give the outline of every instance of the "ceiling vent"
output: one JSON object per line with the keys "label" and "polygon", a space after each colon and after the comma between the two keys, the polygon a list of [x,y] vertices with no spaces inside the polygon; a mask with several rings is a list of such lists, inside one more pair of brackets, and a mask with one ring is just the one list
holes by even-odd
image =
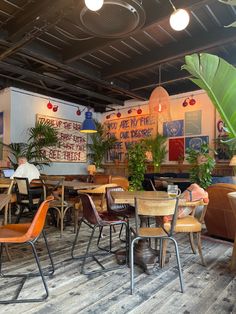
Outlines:
{"label": "ceiling vent", "polygon": [[122,37],[133,32],[144,25],[146,16],[145,11],[142,5],[142,1],[138,0],[105,0],[103,6],[100,10],[95,12],[88,9],[85,5],[81,8],[79,16],[79,23],[86,33],[90,34],[97,37],[111,38]]}

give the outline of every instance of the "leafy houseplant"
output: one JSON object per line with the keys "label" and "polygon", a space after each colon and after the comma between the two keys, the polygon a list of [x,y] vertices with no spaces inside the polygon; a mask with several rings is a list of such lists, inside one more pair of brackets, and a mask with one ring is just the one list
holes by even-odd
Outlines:
{"label": "leafy houseplant", "polygon": [[143,181],[146,168],[145,160],[146,158],[145,153],[146,149],[146,145],[142,142],[139,142],[129,147],[128,152],[128,165],[129,173],[131,177],[129,190],[134,191],[142,190],[143,189],[142,184]]}
{"label": "leafy houseplant", "polygon": [[190,148],[186,149],[187,156],[186,160],[190,163],[191,167],[190,172],[190,180],[192,183],[196,183],[200,186],[205,189],[210,185],[211,185],[212,179],[212,172],[215,166],[215,161],[213,157],[209,154],[209,149],[208,144],[203,143],[198,151],[194,149]]}
{"label": "leafy houseplant", "polygon": [[221,58],[217,56],[209,54],[204,53],[200,54],[195,54],[185,57],[185,65],[181,68],[188,71],[192,76],[190,79],[198,86],[206,91],[213,104],[216,108],[227,127],[227,131],[230,139],[226,141],[228,142],[233,149],[236,147],[236,112],[235,108],[236,90],[236,71],[235,67],[231,65]]}
{"label": "leafy houseplant", "polygon": [[28,129],[28,133],[29,137],[26,143],[14,143],[6,144],[2,143],[2,145],[8,149],[10,153],[8,157],[15,170],[18,166],[17,161],[19,156],[25,156],[28,160],[35,165],[43,166],[41,165],[49,165],[50,159],[45,156],[44,150],[46,147],[55,146],[58,142],[57,134],[56,130],[52,127],[50,123],[46,122],[37,122],[35,126]]}
{"label": "leafy houseplant", "polygon": [[116,141],[116,139],[113,135],[113,137],[109,137],[109,136],[106,129],[102,124],[97,121],[95,121],[97,132],[90,135],[91,143],[88,144],[89,151],[88,156],[95,165],[97,169],[100,168],[102,163],[103,159],[111,148],[113,148]]}
{"label": "leafy houseplant", "polygon": [[152,154],[152,158],[155,172],[160,172],[160,169],[161,165],[165,159],[167,151],[166,148],[166,144],[167,138],[164,136],[160,134],[157,134],[156,137],[152,138],[148,138],[144,140],[144,142],[147,148],[147,150],[151,152]]}

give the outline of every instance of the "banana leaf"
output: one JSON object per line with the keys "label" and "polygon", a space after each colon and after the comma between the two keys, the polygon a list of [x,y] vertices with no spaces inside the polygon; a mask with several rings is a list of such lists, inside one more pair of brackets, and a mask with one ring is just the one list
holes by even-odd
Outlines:
{"label": "banana leaf", "polygon": [[206,91],[209,97],[227,126],[227,130],[234,143],[236,138],[236,71],[235,67],[231,65],[221,58],[217,56],[205,53],[200,54],[196,54],[190,55],[185,57],[185,64],[181,68],[187,70],[192,76],[190,80],[200,87]]}

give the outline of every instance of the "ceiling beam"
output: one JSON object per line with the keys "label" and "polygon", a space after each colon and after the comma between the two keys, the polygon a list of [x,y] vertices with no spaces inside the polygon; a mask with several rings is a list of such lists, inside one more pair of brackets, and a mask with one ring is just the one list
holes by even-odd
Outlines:
{"label": "ceiling beam", "polygon": [[53,23],[58,17],[58,13],[59,14],[64,16],[66,14],[66,10],[72,5],[74,4],[74,0],[50,0],[52,1],[45,0],[33,1],[27,6],[25,11],[20,13],[13,19],[12,19],[6,24],[5,29],[8,33],[9,38],[13,41],[15,41],[19,39],[23,36],[37,27],[37,28],[49,23]]}
{"label": "ceiling beam", "polygon": [[0,61],[0,69],[14,73],[17,73],[21,75],[24,75],[29,78],[34,79],[37,81],[41,80],[48,83],[48,84],[52,84],[57,86],[61,86],[69,90],[77,92],[81,94],[86,95],[89,97],[96,98],[104,101],[104,102],[117,104],[119,105],[123,105],[123,102],[114,98],[105,96],[92,91],[81,88],[78,86],[67,83],[47,76],[39,73],[24,69],[18,66],[13,65]]}
{"label": "ceiling beam", "polygon": [[[63,51],[63,58],[65,63],[70,63],[79,59],[97,50],[120,41],[120,38],[111,40],[106,38],[92,38],[91,40],[83,41],[83,44],[79,43],[73,45],[73,49],[69,47]],[[166,0],[161,3],[162,4],[152,3],[152,5],[156,5],[152,8],[146,8],[150,13],[147,17],[145,24],[141,31],[143,31],[152,25],[159,23],[168,17],[173,11],[169,1]],[[175,3],[176,8],[184,7],[189,9],[193,9],[210,1],[208,0],[176,0]],[[148,4],[145,3],[149,3],[149,7],[151,2],[152,1],[149,0],[144,2],[144,6]]]}
{"label": "ceiling beam", "polygon": [[134,73],[155,66],[165,63],[180,59],[189,54],[201,52],[219,46],[223,45],[236,40],[236,32],[234,28],[231,29],[229,28],[224,29],[220,28],[216,28],[210,32],[202,33],[198,39],[194,38],[189,38],[185,40],[169,44],[162,48],[161,47],[145,53],[145,56],[139,56],[135,58],[129,60],[129,62],[113,66],[104,70],[102,74],[105,79],[110,79],[114,77],[129,73]]}

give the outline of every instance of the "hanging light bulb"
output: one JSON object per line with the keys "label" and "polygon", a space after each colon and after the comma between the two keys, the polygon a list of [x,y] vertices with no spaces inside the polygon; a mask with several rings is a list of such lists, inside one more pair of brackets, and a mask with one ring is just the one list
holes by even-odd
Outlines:
{"label": "hanging light bulb", "polygon": [[132,109],[129,109],[127,113],[130,114],[132,113]]}
{"label": "hanging light bulb", "polygon": [[98,11],[103,6],[104,0],[85,0],[85,4],[88,9],[92,11]]}
{"label": "hanging light bulb", "polygon": [[54,106],[52,110],[54,111],[52,112],[57,112],[58,110],[58,106]]}
{"label": "hanging light bulb", "polygon": [[76,113],[79,117],[81,115],[81,111],[78,107],[78,111],[77,109]]}
{"label": "hanging light bulb", "polygon": [[175,30],[176,31],[181,31],[185,29],[188,26],[190,19],[189,13],[184,9],[176,9],[171,0],[169,0],[170,3],[174,11],[171,15],[169,20],[171,28]]}
{"label": "hanging light bulb", "polygon": [[137,114],[142,114],[142,109],[140,107],[137,111]]}
{"label": "hanging light bulb", "polygon": [[121,113],[119,111],[117,114],[118,119],[119,118],[121,117]]}
{"label": "hanging light bulb", "polygon": [[162,112],[162,105],[160,101],[159,100],[158,108],[158,112]]}

